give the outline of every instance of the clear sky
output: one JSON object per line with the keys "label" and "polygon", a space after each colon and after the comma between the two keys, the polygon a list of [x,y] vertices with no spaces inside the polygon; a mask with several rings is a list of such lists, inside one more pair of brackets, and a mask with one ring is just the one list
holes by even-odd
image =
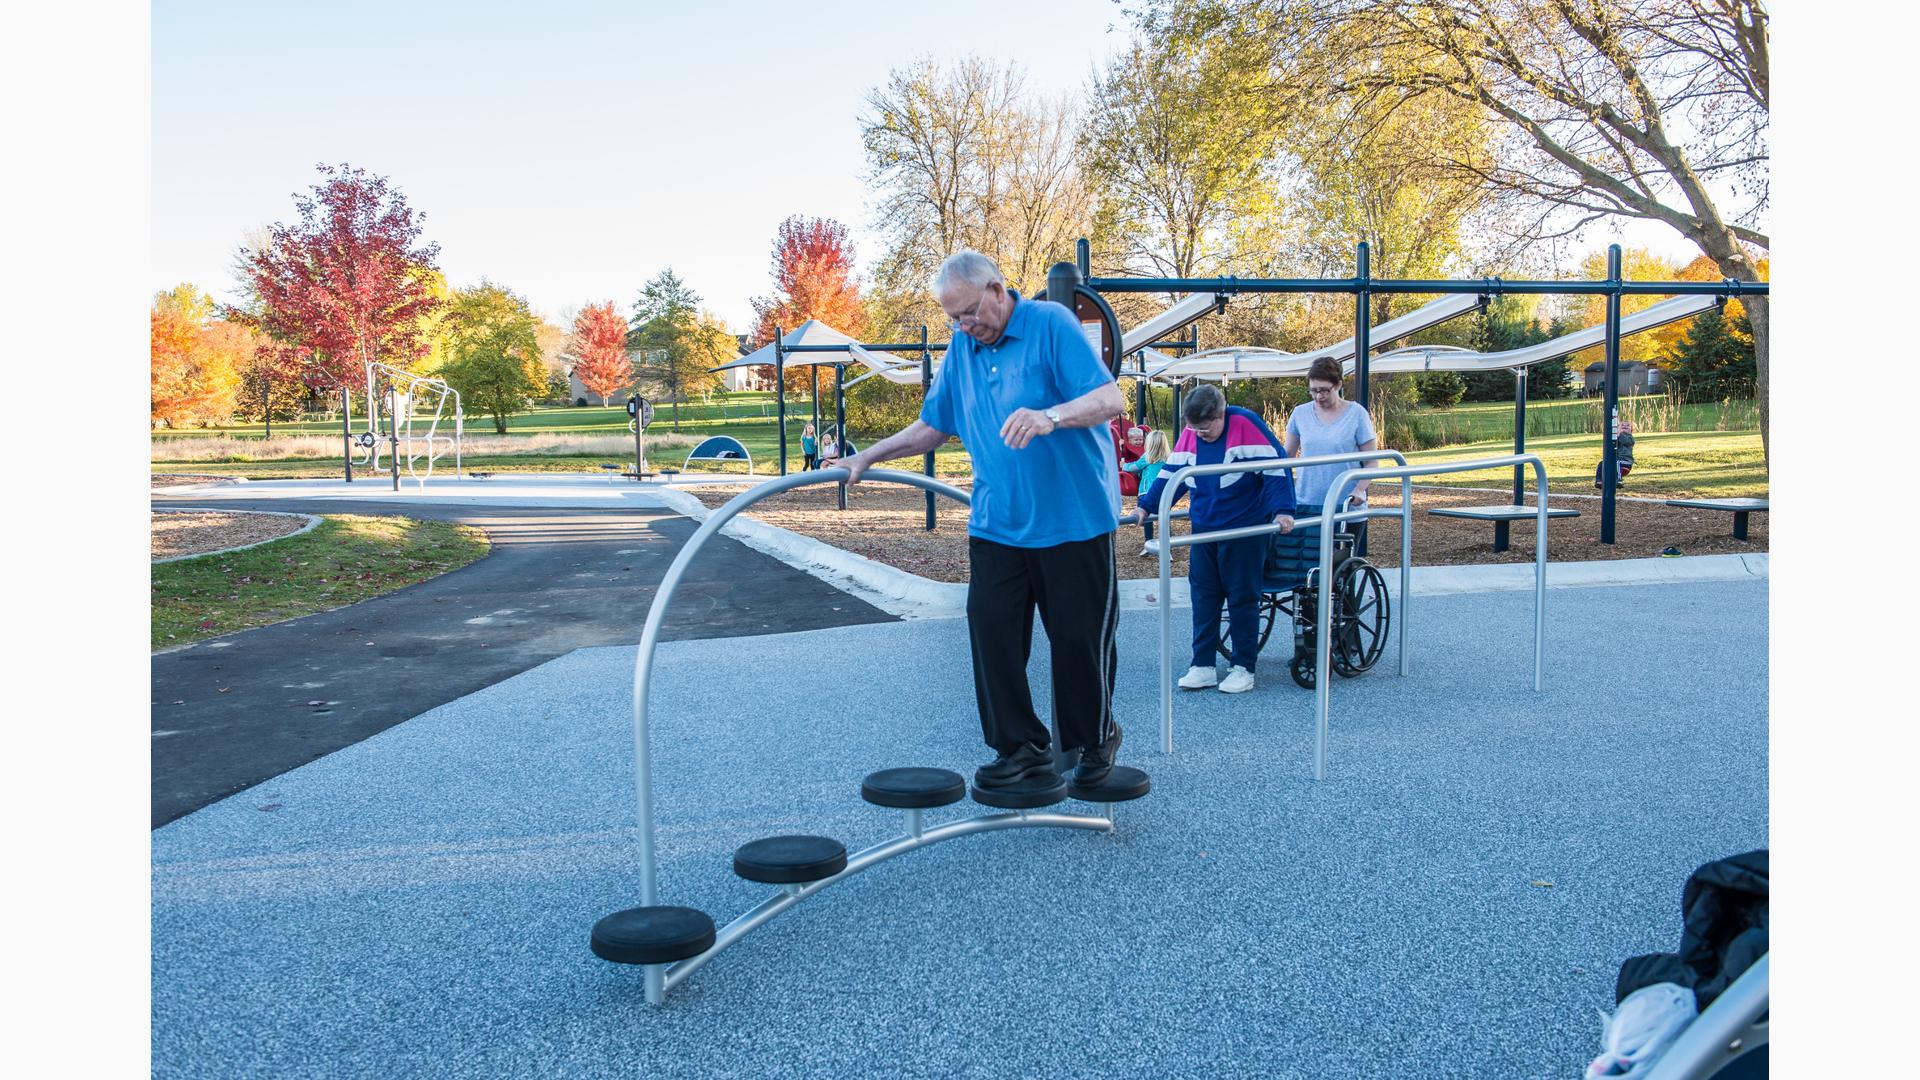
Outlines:
{"label": "clear sky", "polygon": [[862,263],[874,258],[857,120],[865,94],[919,54],[952,59],[969,53],[1023,64],[1032,86],[1049,91],[1075,89],[1126,35],[1124,15],[1112,0],[974,0],[959,6],[852,2],[556,3],[330,3],[324,7],[221,0],[165,0],[152,13],[153,288],[189,281],[221,297],[231,289],[230,256],[248,230],[295,216],[291,196],[316,181],[316,162],[347,162],[393,179],[425,221],[451,283],[464,286],[486,276],[525,295],[550,320],[581,304],[614,299],[625,312],[645,281],[670,264],[738,332],[748,329],[751,296],[770,293],[770,248],[778,221],[793,213],[836,218],[853,228]]}
{"label": "clear sky", "polygon": [[[1037,91],[1080,93],[1094,69],[1127,41],[1127,19],[1114,0],[976,0],[957,6],[819,0],[805,4],[763,2],[674,3],[334,2],[323,7],[224,0],[167,0],[152,7],[152,288],[188,281],[229,299],[232,253],[249,231],[294,216],[291,196],[314,183],[316,162],[351,163],[396,182],[441,248],[441,265],[455,286],[489,278],[517,290],[552,322],[584,304],[614,299],[625,312],[645,281],[670,265],[737,331],[749,330],[751,296],[768,294],[771,243],[778,221],[794,213],[834,218],[851,227],[863,265],[877,258],[857,120],[866,94],[919,55],[951,60],[970,54],[1020,64]],[[1633,226],[1617,237],[1596,228],[1587,243],[1625,242],[1689,259],[1692,251],[1664,226]]]}

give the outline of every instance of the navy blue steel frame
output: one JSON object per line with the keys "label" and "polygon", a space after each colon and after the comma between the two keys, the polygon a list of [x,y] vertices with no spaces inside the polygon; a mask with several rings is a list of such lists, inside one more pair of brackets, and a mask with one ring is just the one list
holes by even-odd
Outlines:
{"label": "navy blue steel frame", "polygon": [[[1367,311],[1371,297],[1377,294],[1446,294],[1479,293],[1492,297],[1503,295],[1601,295],[1607,298],[1604,387],[1601,542],[1615,543],[1614,513],[1617,479],[1614,415],[1617,407],[1620,330],[1620,297],[1628,295],[1712,295],[1727,298],[1770,295],[1769,284],[1725,278],[1718,282],[1630,281],[1621,279],[1621,246],[1608,247],[1608,279],[1600,281],[1510,280],[1501,278],[1420,280],[1371,278],[1369,245],[1363,241],[1356,246],[1356,276],[1350,279],[1244,278],[1232,276],[1208,278],[1085,277],[1081,284],[1098,293],[1118,292],[1185,294],[1210,291],[1217,294],[1260,293],[1352,294],[1356,299],[1355,349],[1358,402],[1365,408],[1369,400],[1370,322]],[[1088,264],[1086,240],[1078,241],[1079,269],[1084,276]],[[1516,445],[1524,434],[1516,432]],[[1519,392],[1524,396],[1524,377]]]}

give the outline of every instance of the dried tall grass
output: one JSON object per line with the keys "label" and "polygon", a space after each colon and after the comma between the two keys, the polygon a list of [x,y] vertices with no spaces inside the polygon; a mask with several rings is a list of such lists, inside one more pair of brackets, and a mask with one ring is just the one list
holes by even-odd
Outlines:
{"label": "dried tall grass", "polygon": [[[342,454],[342,437],[302,435],[270,439],[222,437],[183,437],[152,440],[150,447],[150,463],[235,463],[334,459]],[[462,449],[464,458],[499,456],[631,456],[635,445],[631,435],[586,435],[562,433],[543,433],[523,435],[466,435]],[[646,442],[649,449],[689,449],[701,440],[692,434],[648,434]]]}

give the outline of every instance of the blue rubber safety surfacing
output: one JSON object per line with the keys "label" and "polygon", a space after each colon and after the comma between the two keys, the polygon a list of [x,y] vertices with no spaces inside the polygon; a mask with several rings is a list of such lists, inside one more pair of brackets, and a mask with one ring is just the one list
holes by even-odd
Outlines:
{"label": "blue rubber safety surfacing", "polygon": [[[1052,1076],[1084,1073],[1090,1045],[1120,1074],[1309,1077],[1576,1075],[1593,1055],[1621,960],[1675,947],[1682,885],[1700,862],[1767,845],[1767,599],[1763,583],[1549,591],[1547,692],[1531,691],[1531,593],[1415,598],[1412,674],[1398,678],[1394,646],[1365,677],[1335,683],[1328,781],[1311,780],[1313,697],[1277,675],[1272,644],[1253,692],[1178,696],[1177,754],[1157,752],[1157,626],[1149,613],[1122,615],[1115,703],[1130,736],[1118,764],[1150,772],[1156,791],[1124,813],[1116,833],[1021,828],[944,841],[849,878],[769,922],[676,988],[661,1009],[644,1005],[640,969],[599,961],[582,940],[600,917],[639,904],[631,725],[632,647],[582,650],[473,694],[155,830],[152,837],[152,1070],[155,1076]],[[901,836],[901,816],[857,797],[861,777],[906,762],[970,770],[983,754],[962,620],[927,620],[797,634],[663,643],[652,705],[660,900],[731,920],[771,891],[727,872],[736,847],[776,833],[827,835],[859,850]],[[1033,1039],[1034,1018],[1056,1016],[1071,985],[1074,1039]],[[1050,658],[1036,635],[1033,700],[1046,709]],[[929,828],[977,812],[959,805],[926,813]],[[1099,978],[1086,979],[1090,941],[1099,945]]]}

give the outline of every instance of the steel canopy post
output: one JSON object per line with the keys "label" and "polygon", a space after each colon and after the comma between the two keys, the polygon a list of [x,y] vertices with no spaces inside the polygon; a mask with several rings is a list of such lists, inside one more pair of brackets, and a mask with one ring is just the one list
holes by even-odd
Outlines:
{"label": "steel canopy post", "polygon": [[[848,442],[848,434],[846,427],[844,405],[844,381],[845,363],[834,363],[836,403],[836,454],[845,457]],[[847,508],[847,486],[844,480],[837,485],[837,509],[844,512]]]}
{"label": "steel canopy post", "polygon": [[[923,393],[923,406],[930,393],[932,374],[928,327],[923,323],[921,331],[921,382]],[[936,527],[936,515],[935,496],[932,490],[925,492],[925,530],[934,531]],[[935,452],[930,450],[924,455],[923,464],[925,476],[934,478],[936,469]]]}
{"label": "steel canopy post", "polygon": [[786,406],[784,394],[784,373],[783,330],[776,324],[773,342],[775,359],[777,416],[779,457],[779,475],[786,476],[788,471],[788,445],[786,425]]}
{"label": "steel canopy post", "polygon": [[1370,245],[1364,240],[1357,245],[1355,286],[1356,294],[1355,369],[1357,378],[1356,401],[1364,409],[1370,405],[1370,366],[1369,362],[1370,342]]}
{"label": "steel canopy post", "polygon": [[1617,287],[1620,283],[1622,252],[1620,244],[1609,245],[1607,256],[1608,281],[1616,290],[1607,294],[1605,313],[1605,358],[1603,380],[1603,426],[1601,542],[1610,545],[1615,542],[1615,499],[1618,479],[1616,437],[1620,348],[1620,325],[1621,297]]}

